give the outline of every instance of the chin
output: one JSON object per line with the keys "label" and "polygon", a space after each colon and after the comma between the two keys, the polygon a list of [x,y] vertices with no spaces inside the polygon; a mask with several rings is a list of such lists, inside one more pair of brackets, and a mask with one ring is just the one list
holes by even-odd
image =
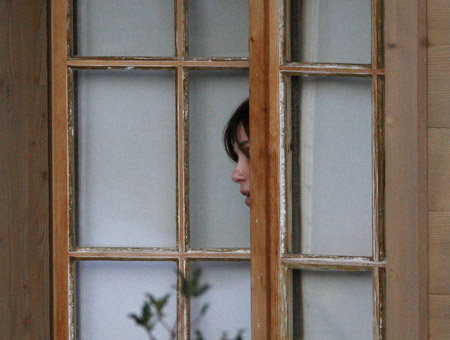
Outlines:
{"label": "chin", "polygon": [[250,206],[250,197],[247,197],[245,201],[245,203],[249,208]]}

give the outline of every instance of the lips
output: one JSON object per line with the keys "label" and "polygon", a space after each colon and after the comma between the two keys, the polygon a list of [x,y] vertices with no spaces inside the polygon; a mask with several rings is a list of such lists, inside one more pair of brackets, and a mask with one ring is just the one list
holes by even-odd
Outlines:
{"label": "lips", "polygon": [[248,197],[250,196],[250,192],[245,190],[240,190],[240,193],[245,196]]}
{"label": "lips", "polygon": [[242,190],[240,191],[242,195],[246,196],[245,204],[249,206],[250,204],[250,192],[245,190]]}

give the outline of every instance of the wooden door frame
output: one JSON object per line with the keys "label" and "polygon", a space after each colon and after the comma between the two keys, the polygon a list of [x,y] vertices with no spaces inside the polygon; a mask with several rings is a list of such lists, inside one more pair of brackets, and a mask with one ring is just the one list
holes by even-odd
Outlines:
{"label": "wooden door frame", "polygon": [[[386,162],[385,183],[386,293],[386,340],[420,340],[428,338],[428,294],[427,203],[427,135],[426,58],[426,0],[390,0],[384,2],[385,38],[385,158]],[[280,229],[280,187],[280,144],[279,69],[280,51],[279,36],[280,29],[279,0],[250,0],[250,89],[251,181],[252,203],[251,215],[252,291],[252,339],[265,340],[281,339]]]}

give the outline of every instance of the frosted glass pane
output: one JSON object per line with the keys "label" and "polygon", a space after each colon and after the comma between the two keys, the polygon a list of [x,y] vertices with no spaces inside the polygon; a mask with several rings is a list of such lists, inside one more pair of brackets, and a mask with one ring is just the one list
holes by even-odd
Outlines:
{"label": "frosted glass pane", "polygon": [[345,0],[341,1],[331,0],[305,0],[301,1],[291,0],[291,61],[308,62],[351,63],[364,64],[371,64],[371,0]]}
{"label": "frosted glass pane", "polygon": [[232,182],[231,175],[235,165],[226,155],[222,140],[222,132],[226,123],[236,108],[248,95],[248,71],[190,71],[189,76],[189,118],[190,198],[190,243],[192,248],[214,248],[249,247],[250,242],[249,225],[249,209],[244,203],[245,197],[240,194],[239,185]]}
{"label": "frosted glass pane", "polygon": [[372,95],[371,78],[315,77],[292,77],[292,108],[293,138],[299,146],[293,146],[293,177],[299,180],[293,188],[294,208],[301,206],[301,213],[294,220],[294,235],[301,227],[301,236],[294,238],[294,252],[301,239],[301,252],[308,254],[371,256],[372,252]]}
{"label": "frosted glass pane", "polygon": [[175,87],[174,73],[170,71],[130,71],[78,70],[77,75],[76,145],[77,173],[77,214],[78,242],[79,246],[174,247],[176,238],[176,202]]}
{"label": "frosted glass pane", "polygon": [[[191,303],[191,334],[193,335],[196,329],[200,329],[203,334],[205,339],[220,339],[223,331],[226,331],[233,340],[239,330],[244,329],[243,340],[251,340],[251,305],[250,294],[251,290],[250,279],[250,263],[246,262],[193,262],[191,267],[193,271],[199,268],[202,270],[202,277],[201,281],[210,285],[210,288],[207,293],[199,298],[193,299]],[[195,320],[199,314],[201,308],[205,303],[209,303],[209,309],[198,325]]]}
{"label": "frosted glass pane", "polygon": [[75,5],[75,45],[76,54],[82,56],[173,56],[175,52],[174,13],[174,0],[76,0]]}
{"label": "frosted glass pane", "polygon": [[188,0],[189,36],[189,55],[192,57],[248,57],[248,27],[249,25],[248,0]]}
{"label": "frosted glass pane", "polygon": [[297,285],[292,298],[291,319],[292,340],[363,340],[373,339],[373,295],[372,272],[305,271],[293,270],[293,289]]}
{"label": "frosted glass pane", "polygon": [[[176,293],[172,287],[176,285],[176,264],[167,262],[95,261],[77,262],[77,336],[77,340],[106,340],[117,339],[138,340],[147,339],[147,335],[144,329],[136,325],[134,321],[128,315],[132,313],[139,315],[147,293],[159,298],[168,293],[172,293],[165,310],[167,323],[172,326],[176,320]],[[154,330],[155,338],[164,339],[168,338],[168,332],[158,324]]]}

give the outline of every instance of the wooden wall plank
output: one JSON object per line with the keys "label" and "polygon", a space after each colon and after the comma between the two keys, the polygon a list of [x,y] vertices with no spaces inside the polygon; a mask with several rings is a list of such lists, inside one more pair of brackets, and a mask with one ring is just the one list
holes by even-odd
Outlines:
{"label": "wooden wall plank", "polygon": [[428,122],[429,184],[429,291],[429,340],[446,340],[450,338],[450,204],[450,144],[450,7],[450,0],[428,0],[427,6],[428,24],[428,107],[429,113]]}
{"label": "wooden wall plank", "polygon": [[48,137],[48,86],[47,53],[47,0],[23,0],[21,1],[2,1],[0,7],[0,134],[0,308],[0,339],[16,340],[50,339],[50,284],[49,251],[49,194]]}
{"label": "wooden wall plank", "polygon": [[429,335],[429,340],[446,340],[450,339],[450,295],[430,295],[429,299],[430,303],[430,317],[429,328],[430,326]]}
{"label": "wooden wall plank", "polygon": [[427,127],[426,52],[426,1],[418,0],[392,0],[384,2],[385,7],[386,111],[385,123],[386,167],[386,210],[385,214],[386,246],[386,337],[389,340],[422,340],[428,338],[428,310],[427,195]]}
{"label": "wooden wall plank", "polygon": [[[428,127],[445,127],[450,128],[450,45],[439,45],[428,47],[428,94],[429,109]],[[447,34],[450,38],[450,26]],[[447,19],[450,24],[450,13]],[[450,5],[450,0],[448,2]]]}
{"label": "wooden wall plank", "polygon": [[434,45],[445,44],[450,45],[450,19],[450,0],[428,0],[427,6],[428,26],[428,40],[429,44]]}
{"label": "wooden wall plank", "polygon": [[445,294],[450,295],[450,216],[450,212],[430,212],[429,215],[429,294]]}
{"label": "wooden wall plank", "polygon": [[428,128],[428,154],[429,164],[428,169],[429,197],[428,206],[430,211],[450,211],[450,129],[442,128]]}

